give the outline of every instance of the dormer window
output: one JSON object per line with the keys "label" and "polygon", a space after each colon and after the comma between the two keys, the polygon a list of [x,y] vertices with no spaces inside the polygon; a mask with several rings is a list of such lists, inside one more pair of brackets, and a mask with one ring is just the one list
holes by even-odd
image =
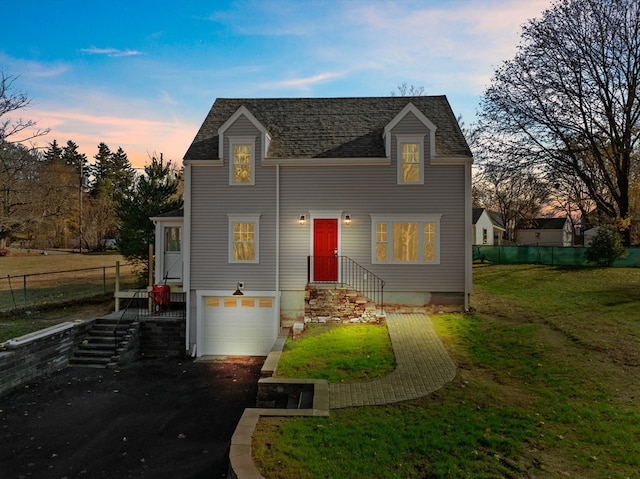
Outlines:
{"label": "dormer window", "polygon": [[418,136],[412,135],[397,135],[397,145],[398,159],[397,180],[398,184],[424,184],[424,137],[419,135]]}
{"label": "dormer window", "polygon": [[229,167],[230,185],[255,185],[255,137],[231,137],[229,140]]}

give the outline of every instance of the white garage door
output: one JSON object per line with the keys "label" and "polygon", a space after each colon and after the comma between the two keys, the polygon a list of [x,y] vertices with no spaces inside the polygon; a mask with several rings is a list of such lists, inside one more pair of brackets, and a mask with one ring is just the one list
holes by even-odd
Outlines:
{"label": "white garage door", "polygon": [[274,297],[256,296],[206,296],[202,298],[204,304],[202,350],[201,355],[238,355],[267,356],[277,338],[278,322],[276,311],[276,302]]}

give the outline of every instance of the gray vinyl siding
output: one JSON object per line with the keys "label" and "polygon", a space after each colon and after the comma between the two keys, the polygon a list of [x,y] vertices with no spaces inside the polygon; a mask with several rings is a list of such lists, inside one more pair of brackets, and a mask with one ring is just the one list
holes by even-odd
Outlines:
{"label": "gray vinyl siding", "polygon": [[[424,125],[411,114],[396,125],[391,142],[392,160],[390,166],[342,167],[282,167],[281,173],[281,290],[298,290],[304,288],[306,281],[306,258],[311,250],[310,224],[298,225],[297,218],[311,210],[336,210],[351,214],[352,225],[341,224],[341,255],[349,257],[386,281],[385,291],[464,292],[464,270],[465,226],[464,210],[465,192],[463,165],[431,166],[428,160],[430,136]],[[372,213],[387,214],[442,214],[440,225],[440,264],[433,265],[372,264]],[[397,147],[396,134],[425,134],[425,168],[424,185],[397,185]]]}
{"label": "gray vinyl siding", "polygon": [[[341,224],[341,255],[348,256],[386,281],[385,291],[410,291],[455,292],[464,291],[464,166],[432,166],[425,171],[425,186],[400,186],[396,184],[395,163],[390,166],[329,168],[325,167],[281,168],[281,290],[303,290],[307,278],[306,263],[311,250],[311,224],[300,225],[297,220],[301,214],[308,214],[308,210],[336,210],[351,214],[351,225]],[[371,244],[372,240],[371,213],[388,214],[442,214],[440,225],[440,265],[390,265],[372,264]]]}
{"label": "gray vinyl siding", "polygon": [[[340,254],[349,257],[386,281],[385,292],[464,292],[465,250],[465,165],[433,165],[429,164],[430,134],[422,123],[410,113],[394,129],[391,141],[392,160],[390,165],[328,167],[280,166],[280,291],[303,291],[307,280],[307,258],[311,251],[311,221],[304,225],[298,223],[299,216],[313,210],[341,211],[351,215],[352,223],[348,225],[341,224]],[[249,121],[242,117],[225,133],[224,154],[224,167],[192,166],[191,289],[234,290],[236,281],[245,281],[245,290],[276,290],[275,240],[276,200],[276,166],[261,166],[260,135]],[[374,214],[441,214],[440,231],[440,264],[433,265],[372,264],[372,224],[370,216]],[[260,214],[260,264],[228,264],[228,213]],[[424,185],[397,185],[396,134],[423,134],[425,157]],[[255,186],[229,186],[228,155],[228,137],[257,135]]]}
{"label": "gray vinyl siding", "polygon": [[397,166],[397,154],[397,140],[395,136],[397,134],[407,134],[411,135],[416,134],[425,135],[424,142],[424,146],[425,158],[427,163],[431,145],[429,131],[413,113],[408,113],[396,126],[392,132],[391,153],[392,162]]}
{"label": "gray vinyl siding", "polygon": [[[237,281],[244,281],[246,290],[273,290],[275,286],[275,225],[276,219],[275,168],[260,168],[261,144],[259,133],[249,121],[242,116],[225,132],[224,157],[224,167],[216,167],[192,165],[191,206],[191,289],[234,290]],[[228,260],[229,236],[229,214],[260,214],[259,227],[259,264],[230,264]],[[228,138],[234,136],[247,136],[256,135],[256,159],[255,186],[229,185],[229,167]]]}

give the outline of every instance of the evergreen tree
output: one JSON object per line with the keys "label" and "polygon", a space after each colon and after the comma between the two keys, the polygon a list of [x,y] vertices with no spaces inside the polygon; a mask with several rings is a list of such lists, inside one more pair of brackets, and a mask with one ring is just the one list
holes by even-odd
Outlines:
{"label": "evergreen tree", "polygon": [[85,154],[78,152],[78,146],[74,141],[69,140],[63,149],[62,158],[66,164],[74,167],[79,176],[82,169],[83,183],[84,185],[84,177],[88,177],[90,166]]}
{"label": "evergreen tree", "polygon": [[133,187],[135,179],[135,172],[126,154],[122,148],[119,146],[117,151],[111,155],[108,173],[111,178],[113,186],[113,191],[115,196],[125,195]]}
{"label": "evergreen tree", "polygon": [[610,267],[616,259],[627,257],[627,250],[623,245],[622,238],[618,231],[610,227],[599,227],[590,244],[585,251],[585,256],[586,260],[600,267]]}
{"label": "evergreen tree", "polygon": [[63,152],[62,148],[58,145],[57,140],[54,139],[49,145],[49,148],[44,152],[43,157],[46,162],[53,163],[62,161]]}
{"label": "evergreen tree", "polygon": [[125,152],[120,146],[114,154],[105,143],[98,144],[98,152],[94,157],[96,160],[92,170],[94,177],[94,184],[92,190],[92,197],[97,198],[107,196],[115,202],[132,188],[135,180],[135,171],[131,165]]}
{"label": "evergreen tree", "polygon": [[151,156],[151,163],[145,166],[144,173],[138,180],[134,188],[130,190],[120,198],[117,203],[116,213],[120,224],[120,232],[118,244],[121,253],[130,261],[148,265],[148,253],[149,245],[154,243],[154,225],[150,218],[157,215],[182,208],[183,202],[178,193],[179,180],[171,160],[165,163],[161,153],[159,158],[155,156]]}
{"label": "evergreen tree", "polygon": [[111,182],[108,174],[110,157],[112,156],[111,150],[109,148],[103,141],[98,146],[98,151],[94,158],[95,162],[91,167],[91,172],[94,178],[91,193],[92,197],[97,198],[103,195],[111,196],[113,190]]}

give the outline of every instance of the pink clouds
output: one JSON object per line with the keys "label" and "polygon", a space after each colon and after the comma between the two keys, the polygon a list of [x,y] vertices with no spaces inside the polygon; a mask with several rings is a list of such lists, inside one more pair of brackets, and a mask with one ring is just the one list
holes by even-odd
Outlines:
{"label": "pink clouds", "polygon": [[45,137],[40,138],[39,147],[54,140],[63,145],[69,140],[74,141],[79,147],[79,151],[87,155],[89,161],[96,154],[98,143],[105,142],[113,152],[121,146],[134,167],[140,168],[148,163],[150,154],[163,152],[164,158],[180,164],[183,156],[197,130],[198,124],[181,121],[160,121],[141,118],[130,118],[115,116],[102,116],[74,110],[38,110],[34,109],[29,111],[29,117],[35,120],[40,128],[50,128],[51,132]]}

